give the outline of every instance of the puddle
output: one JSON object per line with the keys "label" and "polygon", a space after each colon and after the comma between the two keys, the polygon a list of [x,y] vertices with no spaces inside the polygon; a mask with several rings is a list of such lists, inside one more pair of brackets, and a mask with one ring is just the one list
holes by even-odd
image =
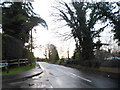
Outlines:
{"label": "puddle", "polygon": [[50,75],[54,75],[50,72],[49,73]]}
{"label": "puddle", "polygon": [[33,86],[35,84],[30,83],[29,86]]}
{"label": "puddle", "polygon": [[46,79],[46,81],[49,81],[49,79]]}
{"label": "puddle", "polygon": [[38,76],[34,76],[36,77],[32,77],[32,79],[38,79],[40,77]]}

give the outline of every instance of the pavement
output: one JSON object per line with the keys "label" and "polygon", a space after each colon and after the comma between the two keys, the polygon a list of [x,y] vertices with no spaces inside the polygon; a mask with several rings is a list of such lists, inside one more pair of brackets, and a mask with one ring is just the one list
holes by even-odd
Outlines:
{"label": "pavement", "polygon": [[35,67],[31,69],[17,74],[5,75],[2,76],[2,83],[6,83],[18,81],[25,80],[29,78],[31,78],[35,76],[39,75],[43,72],[41,68],[37,63]]}

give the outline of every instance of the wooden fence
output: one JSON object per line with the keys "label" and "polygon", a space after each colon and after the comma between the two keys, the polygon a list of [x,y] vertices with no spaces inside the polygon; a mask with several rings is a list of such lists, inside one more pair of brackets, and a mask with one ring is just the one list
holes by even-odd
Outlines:
{"label": "wooden fence", "polygon": [[8,66],[2,66],[3,71],[5,69],[8,73],[8,69],[14,67],[20,67],[22,65],[27,65],[28,63],[28,59],[16,59],[12,60],[2,60],[2,64],[7,63],[8,63]]}

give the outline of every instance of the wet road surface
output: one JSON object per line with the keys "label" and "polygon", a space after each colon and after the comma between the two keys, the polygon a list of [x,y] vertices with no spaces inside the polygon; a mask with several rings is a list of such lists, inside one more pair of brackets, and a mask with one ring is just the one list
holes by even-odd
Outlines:
{"label": "wet road surface", "polygon": [[74,68],[67,67],[60,65],[51,64],[43,62],[37,62],[38,65],[40,65],[43,71],[43,73],[41,75],[35,76],[26,80],[14,82],[8,83],[3,83],[3,88],[117,88],[119,87],[118,83],[119,84],[117,80],[112,79],[108,77],[104,77],[98,74],[87,72],[79,71],[76,69],[72,69]]}

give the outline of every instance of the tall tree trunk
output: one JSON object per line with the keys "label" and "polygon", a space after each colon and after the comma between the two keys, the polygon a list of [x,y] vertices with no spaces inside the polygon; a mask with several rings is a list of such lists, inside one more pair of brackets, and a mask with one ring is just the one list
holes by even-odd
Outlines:
{"label": "tall tree trunk", "polygon": [[82,49],[82,55],[84,60],[88,60],[89,58],[89,60],[93,58],[93,41],[89,34],[88,35],[88,36],[83,38]]}

